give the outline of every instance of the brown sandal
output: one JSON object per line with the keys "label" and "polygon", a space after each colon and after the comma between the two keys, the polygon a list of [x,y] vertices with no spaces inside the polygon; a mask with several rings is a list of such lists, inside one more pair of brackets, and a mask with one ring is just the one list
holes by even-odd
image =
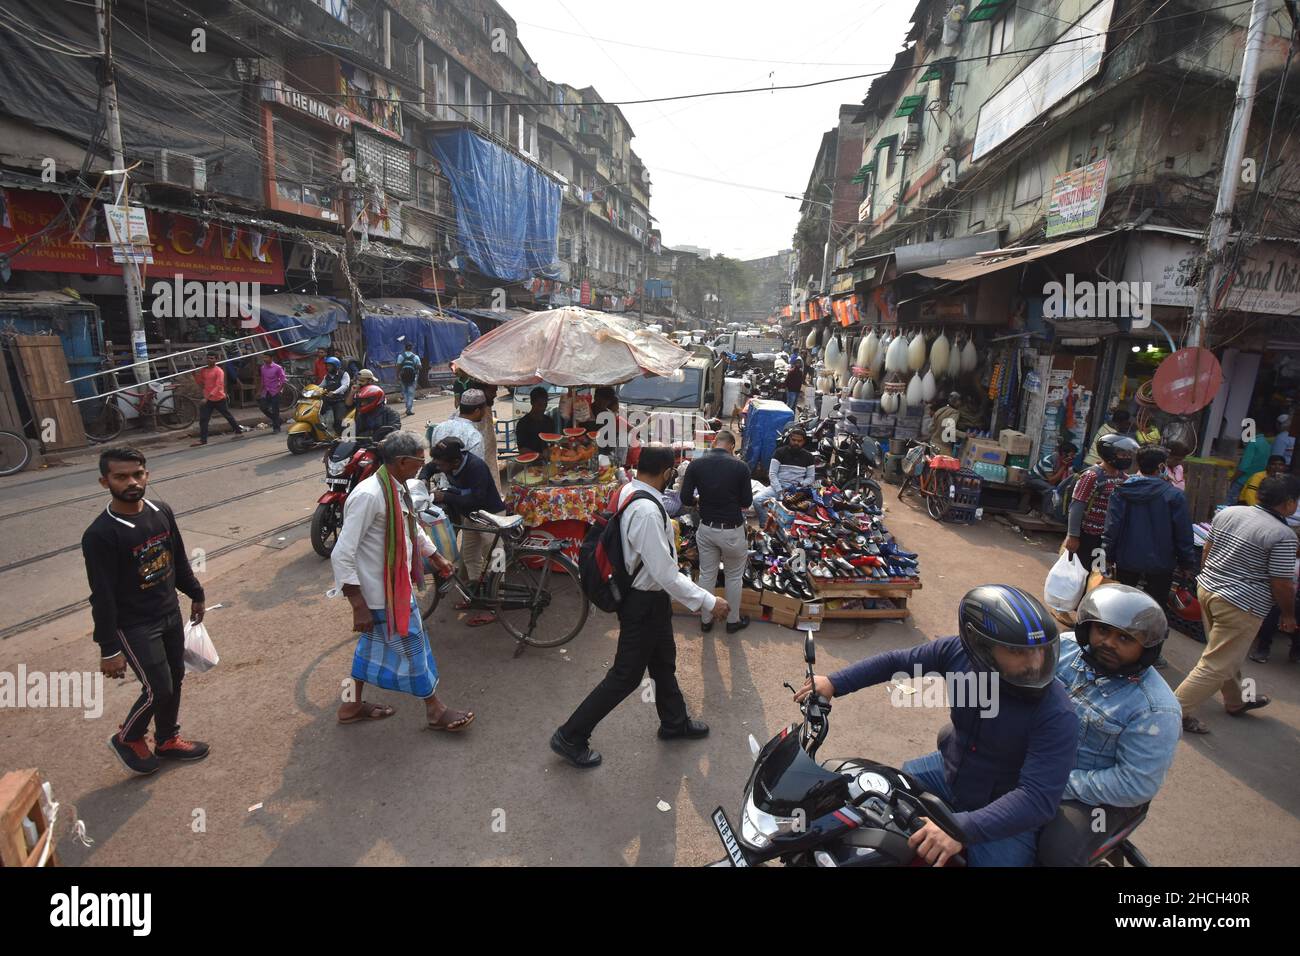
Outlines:
{"label": "brown sandal", "polygon": [[338,717],[339,724],[347,724],[369,720],[381,720],[393,716],[395,712],[394,708],[388,705],[370,703],[363,700],[357,712],[350,717]]}
{"label": "brown sandal", "polygon": [[[454,733],[462,731],[473,721],[475,716],[472,711],[463,712],[455,711],[448,707],[445,707],[437,720],[428,722],[429,729]],[[448,717],[453,718],[448,721]]]}
{"label": "brown sandal", "polygon": [[1199,735],[1207,735],[1211,734],[1211,730],[1203,723],[1198,718],[1189,716],[1182,719],[1182,728],[1184,732]]}

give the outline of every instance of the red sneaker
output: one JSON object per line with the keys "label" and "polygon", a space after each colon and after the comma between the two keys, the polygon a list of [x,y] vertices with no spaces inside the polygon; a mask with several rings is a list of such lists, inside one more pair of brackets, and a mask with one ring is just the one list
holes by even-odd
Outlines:
{"label": "red sneaker", "polygon": [[108,741],[115,754],[124,767],[136,774],[147,775],[156,772],[159,768],[159,762],[143,739],[132,741],[123,741],[115,734]]}
{"label": "red sneaker", "polygon": [[194,761],[203,759],[208,755],[210,747],[207,743],[199,741],[190,741],[183,738],[178,734],[170,739],[156,745],[154,752],[158,758],[186,761]]}

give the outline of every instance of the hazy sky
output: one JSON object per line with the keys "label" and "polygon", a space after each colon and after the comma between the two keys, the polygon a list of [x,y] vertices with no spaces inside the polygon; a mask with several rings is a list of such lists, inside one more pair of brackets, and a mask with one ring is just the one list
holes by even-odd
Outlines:
{"label": "hazy sky", "polygon": [[[517,22],[521,41],[548,79],[581,88],[592,84],[608,101],[807,82],[884,70],[901,48],[915,4],[912,0],[653,0],[641,3],[604,0],[500,0]],[[790,246],[800,206],[782,194],[802,195],[823,133],[836,124],[838,104],[861,102],[870,80],[860,79],[804,89],[620,107],[634,129],[633,147],[649,167],[653,184],[651,207],[667,245],[690,244],[744,259],[766,256]]]}

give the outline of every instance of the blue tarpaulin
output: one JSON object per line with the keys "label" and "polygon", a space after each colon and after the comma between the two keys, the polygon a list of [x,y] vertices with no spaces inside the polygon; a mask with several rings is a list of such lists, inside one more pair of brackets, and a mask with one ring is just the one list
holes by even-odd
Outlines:
{"label": "blue tarpaulin", "polygon": [[[316,349],[330,345],[329,335],[342,323],[349,322],[347,307],[339,301],[328,297],[279,294],[260,297],[258,323],[263,330],[276,332],[280,342],[300,354],[309,354]],[[303,328],[290,328],[300,324]]]}
{"label": "blue tarpaulin", "polygon": [[367,361],[380,380],[389,384],[396,383],[396,371],[392,366],[402,349],[397,340],[398,336],[406,336],[407,344],[430,365],[447,364],[458,357],[466,345],[479,337],[480,332],[473,323],[450,315],[440,314],[433,308],[415,300],[399,299],[379,299],[366,301],[368,309],[363,318],[363,329]]}
{"label": "blue tarpaulin", "polygon": [[795,417],[790,407],[779,401],[769,400],[755,400],[750,404],[744,432],[744,446],[745,458],[751,470],[761,465],[766,466],[775,451],[777,438],[781,429]]}
{"label": "blue tarpaulin", "polygon": [[483,274],[506,281],[521,281],[552,269],[558,259],[558,230],[561,205],[561,186],[526,162],[466,129],[430,135],[430,147],[450,183],[455,201],[459,245]]}

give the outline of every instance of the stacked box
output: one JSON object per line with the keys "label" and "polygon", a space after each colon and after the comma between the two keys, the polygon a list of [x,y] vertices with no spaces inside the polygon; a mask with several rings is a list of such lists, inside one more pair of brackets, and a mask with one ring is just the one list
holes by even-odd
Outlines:
{"label": "stacked box", "polygon": [[963,448],[961,463],[963,468],[971,468],[975,463],[980,462],[997,465],[1004,465],[1006,460],[1006,452],[997,441],[980,438],[968,438]]}
{"label": "stacked box", "polygon": [[1027,455],[1031,452],[1032,442],[1028,435],[1022,432],[1011,429],[1002,429],[999,435],[999,445],[1010,455]]}

